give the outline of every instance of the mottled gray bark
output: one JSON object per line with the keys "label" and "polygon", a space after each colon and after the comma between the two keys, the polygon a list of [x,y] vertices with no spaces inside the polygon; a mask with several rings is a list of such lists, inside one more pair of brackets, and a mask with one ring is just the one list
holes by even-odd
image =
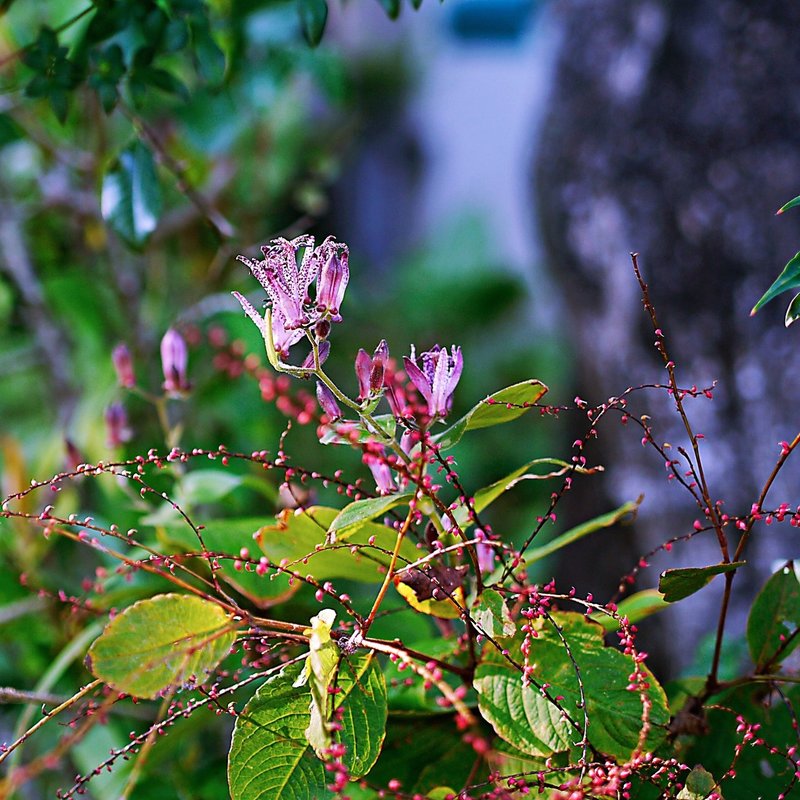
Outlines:
{"label": "mottled gray bark", "polygon": [[[549,268],[562,289],[579,362],[581,392],[593,404],[636,384],[666,380],[630,266],[629,251],[638,251],[682,385],[720,383],[713,402],[697,399],[688,405],[697,429],[705,434],[705,463],[715,499],[724,499],[728,513],[746,513],[779,454],[778,441],[792,438],[800,426],[799,328],[783,329],[781,300],[750,318],[750,308],[800,246],[800,215],[775,217],[774,210],[800,192],[800,4],[779,0],[644,0],[640,2],[561,0],[552,7],[563,36],[550,105],[543,126],[534,168],[540,231]],[[667,485],[663,463],[640,444],[641,433],[606,428],[597,447],[608,466],[604,487],[608,500],[629,499],[642,490],[647,495],[635,543],[624,559],[674,535],[689,532],[698,513],[677,486]],[[787,525],[757,528],[747,556],[759,565],[738,578],[740,592],[755,591],[773,560],[800,554],[797,531]],[[658,440],[686,443],[666,396],[637,399],[637,412],[652,414]],[[715,627],[721,580],[696,603],[690,616],[667,622],[695,635]],[[711,537],[675,551],[661,567],[720,560]],[[769,501],[800,504],[800,471],[791,464]],[[577,571],[575,580],[596,578],[597,551]],[[741,629],[746,603],[736,603],[732,630]],[[596,550],[615,546],[598,535],[590,546]],[[651,569],[645,582],[653,586],[657,572]],[[614,561],[623,572],[619,551]]]}

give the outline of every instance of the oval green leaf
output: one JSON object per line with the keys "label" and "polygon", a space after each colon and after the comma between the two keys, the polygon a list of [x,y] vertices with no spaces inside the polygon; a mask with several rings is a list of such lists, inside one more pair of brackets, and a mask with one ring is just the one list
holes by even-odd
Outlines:
{"label": "oval green leaf", "polygon": [[792,561],[790,561],[770,577],[756,598],[751,609],[747,624],[747,640],[751,656],[758,672],[787,657],[800,642],[797,631],[800,626],[800,583]]}
{"label": "oval green leaf", "polygon": [[494,639],[501,637],[512,637],[516,632],[516,625],[512,619],[504,598],[494,589],[485,589],[477,600],[470,613],[472,621],[477,627],[479,631]]}
{"label": "oval green leaf", "polygon": [[142,247],[157,226],[162,206],[162,198],[152,154],[148,147],[137,141],[124,149],[103,179],[101,193],[101,210],[103,218],[118,235],[134,248]]}
{"label": "oval green leaf", "polygon": [[192,595],[165,594],[135,603],[113,619],[91,647],[87,656],[87,663],[93,674],[117,691],[143,698],[155,698],[159,693],[192,680],[204,682],[207,676],[229,652],[237,633],[229,615],[216,604]]}
{"label": "oval green leaf", "polygon": [[467,430],[477,429],[507,423],[521,416],[548,391],[548,387],[537,380],[529,380],[502,389],[486,397],[449,428],[433,437],[434,441],[443,449],[447,449],[458,443]]}
{"label": "oval green leaf", "polygon": [[[262,685],[237,718],[228,759],[228,781],[232,800],[323,800],[335,796],[328,788],[332,775],[316,756],[304,735],[310,719],[311,695],[307,687],[293,685],[306,666],[300,663],[291,665]],[[379,756],[385,734],[387,711],[385,682],[376,660],[370,653],[342,660],[337,679],[336,708],[342,707],[341,740],[347,750],[342,758],[352,777],[359,777],[367,773]]]}
{"label": "oval green leaf", "polygon": [[667,570],[660,575],[658,588],[667,603],[672,603],[690,596],[706,586],[717,575],[732,571],[744,566],[746,562],[740,562],[723,563],[700,568],[681,568]]}
{"label": "oval green leaf", "polygon": [[717,800],[724,800],[720,792],[718,783],[711,774],[701,765],[697,765],[692,770],[687,777],[685,784],[677,796],[677,800],[705,800],[712,796]]}
{"label": "oval green leaf", "polygon": [[[324,507],[310,507],[298,513],[287,509],[278,516],[276,524],[261,527],[254,538],[271,563],[278,565],[284,562],[288,568],[303,575],[311,574],[318,580],[345,578],[366,583],[381,583],[385,576],[385,567],[389,564],[397,536],[397,531],[384,525],[367,521],[352,526],[339,534],[336,542],[325,545],[326,533],[339,513],[337,509]],[[404,539],[400,551],[401,564],[406,564],[417,560],[421,554],[409,539]]]}
{"label": "oval green leaf", "polygon": [[[531,644],[530,663],[535,665],[534,680],[548,683],[550,697],[563,697],[558,705],[545,697],[533,686],[523,686],[521,672],[489,642],[485,648],[483,658],[476,671],[474,685],[478,692],[480,712],[501,738],[528,754],[545,757],[557,752],[572,750],[581,737],[583,717],[578,705],[580,696],[576,672],[561,637],[550,622],[540,619],[539,635]],[[559,626],[581,675],[590,722],[588,736],[591,745],[602,752],[620,759],[628,759],[638,746],[643,716],[642,700],[638,692],[628,690],[632,659],[614,648],[604,647],[602,627],[586,620],[581,613],[553,613],[553,618]],[[652,704],[649,714],[650,728],[645,747],[650,751],[665,738],[669,714],[663,690],[648,670],[648,698]],[[510,657],[519,664],[523,661],[520,648],[524,636],[520,633],[507,645]],[[562,708],[570,715],[577,728],[563,717]]]}
{"label": "oval green leaf", "polygon": [[[260,608],[266,608],[288,599],[301,586],[297,581],[289,583],[289,575],[259,575],[251,563],[246,570],[243,563],[236,563],[241,550],[246,547],[252,558],[259,558],[259,548],[253,537],[263,526],[263,518],[245,518],[223,520],[209,520],[201,532],[202,539],[208,551],[223,556],[217,559],[219,567],[216,575]],[[202,547],[197,535],[185,522],[175,525],[173,517],[158,534],[166,553],[201,553]]]}
{"label": "oval green leaf", "polygon": [[394,494],[359,500],[351,503],[341,510],[331,524],[328,532],[337,535],[341,532],[353,527],[372,520],[384,514],[391,509],[409,502],[414,496],[415,492],[407,492]]}
{"label": "oval green leaf", "polygon": [[648,589],[633,594],[620,602],[617,609],[617,618],[601,612],[597,612],[591,615],[591,619],[600,624],[608,633],[619,629],[619,619],[625,617],[631,623],[635,623],[647,617],[664,609],[668,605],[661,594],[656,589]]}

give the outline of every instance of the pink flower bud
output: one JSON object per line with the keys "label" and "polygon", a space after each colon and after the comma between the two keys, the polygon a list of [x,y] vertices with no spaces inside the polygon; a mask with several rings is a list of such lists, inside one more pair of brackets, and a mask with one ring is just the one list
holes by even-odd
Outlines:
{"label": "pink flower bud", "polygon": [[363,401],[370,397],[378,395],[383,388],[386,365],[389,355],[388,345],[385,340],[381,340],[375,350],[372,359],[363,348],[359,350],[355,362],[355,370],[359,385],[359,401]]}
{"label": "pink flower bud", "polygon": [[164,379],[163,388],[168,394],[175,395],[183,394],[189,391],[190,385],[187,379],[188,352],[185,340],[175,329],[169,328],[162,339],[160,349]]}
{"label": "pink flower bud", "polygon": [[342,418],[342,412],[331,390],[325,385],[318,381],[316,385],[316,395],[321,408],[330,419],[332,421]]}
{"label": "pink flower bud", "polygon": [[131,428],[129,427],[127,414],[124,406],[120,403],[114,403],[107,407],[104,415],[105,419],[107,435],[107,443],[109,447],[117,447],[131,439],[133,434]]}
{"label": "pink flower bud", "polygon": [[132,357],[129,349],[125,343],[120,343],[112,350],[112,360],[116,373],[119,386],[126,388],[131,388],[135,386],[135,377]]}

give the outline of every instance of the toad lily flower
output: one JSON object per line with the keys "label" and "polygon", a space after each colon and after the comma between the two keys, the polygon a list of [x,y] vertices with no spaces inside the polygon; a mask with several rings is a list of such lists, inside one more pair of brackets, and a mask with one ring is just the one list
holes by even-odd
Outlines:
{"label": "toad lily flower", "polygon": [[[290,241],[282,238],[275,240],[268,246],[262,246],[264,261],[255,261],[240,255],[237,259],[246,264],[268,294],[274,311],[282,316],[286,330],[293,330],[309,324],[311,320],[306,307],[310,304],[309,287],[317,274],[319,263],[315,257],[313,236],[300,236]],[[302,247],[303,253],[298,266],[298,254]]]}
{"label": "toad lily flower", "polygon": [[420,355],[421,367],[419,367],[413,345],[410,358],[404,356],[404,365],[409,378],[420,392],[427,403],[429,415],[434,418],[445,418],[451,409],[454,390],[460,378],[463,366],[463,359],[460,347],[452,346],[450,353],[437,345]]}
{"label": "toad lily flower", "polygon": [[[237,292],[233,292],[246,314],[258,327],[267,343],[271,332],[275,353],[282,358],[288,357],[289,349],[304,337],[306,330],[313,330],[318,341],[325,340],[330,330],[330,323],[342,320],[339,310],[349,278],[348,258],[349,252],[347,246],[329,237],[315,249],[313,236],[304,235],[291,240],[278,239],[261,248],[265,259],[258,261],[240,255],[236,258],[245,263],[267,293],[271,309],[271,330],[267,331],[266,316],[261,315],[247,299]],[[310,286],[318,277],[316,302],[310,299]]]}

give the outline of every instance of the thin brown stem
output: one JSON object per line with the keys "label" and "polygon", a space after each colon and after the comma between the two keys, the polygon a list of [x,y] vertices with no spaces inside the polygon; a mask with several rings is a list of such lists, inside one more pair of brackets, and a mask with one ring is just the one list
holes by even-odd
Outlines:
{"label": "thin brown stem", "polygon": [[[414,507],[411,505],[405,519],[398,531],[395,545],[385,578],[375,599],[372,607],[367,617],[361,626],[361,636],[366,635],[373,622],[386,594],[394,576],[400,549],[404,540],[405,536],[409,529],[414,516]],[[419,495],[419,486],[414,497],[415,502]]]}
{"label": "thin brown stem", "polygon": [[99,679],[98,678],[85,686],[75,694],[63,702],[51,711],[46,713],[39,721],[29,728],[0,754],[0,764],[13,752],[29,738],[54,717],[76,704],[80,700],[96,688],[103,682]]}

